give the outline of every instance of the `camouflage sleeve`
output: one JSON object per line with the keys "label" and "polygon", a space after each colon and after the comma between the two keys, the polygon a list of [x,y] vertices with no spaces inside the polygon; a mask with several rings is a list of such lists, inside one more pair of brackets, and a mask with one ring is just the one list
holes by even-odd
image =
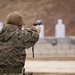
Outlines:
{"label": "camouflage sleeve", "polygon": [[34,45],[36,45],[34,44],[38,41],[39,37],[39,34],[35,28],[27,28],[21,31],[20,32],[20,36],[22,39],[23,45],[24,43],[25,48],[29,48]]}
{"label": "camouflage sleeve", "polygon": [[27,37],[28,39],[25,41],[29,40],[30,41],[35,41],[39,38],[39,34],[35,28],[30,28],[32,29],[28,28],[24,30],[25,32],[24,33]]}
{"label": "camouflage sleeve", "polygon": [[0,36],[0,40],[4,42],[6,41],[10,41],[9,40],[13,42],[14,43],[16,43],[16,45],[21,44],[19,45],[23,45],[24,48],[29,48],[35,44],[38,40],[39,38],[39,34],[35,28],[27,28],[23,30],[18,29],[16,26],[13,26],[12,25],[4,27]]}

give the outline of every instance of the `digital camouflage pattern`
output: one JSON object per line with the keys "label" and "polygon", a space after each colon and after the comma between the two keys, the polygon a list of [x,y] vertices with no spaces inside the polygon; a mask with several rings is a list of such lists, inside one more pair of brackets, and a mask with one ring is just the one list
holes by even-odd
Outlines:
{"label": "digital camouflage pattern", "polygon": [[18,66],[23,67],[24,66],[26,54],[25,49],[28,48],[32,47],[38,40],[39,36],[39,35],[36,29],[35,28],[20,30],[17,26],[9,24],[8,24],[4,26],[0,34],[0,65],[6,66],[17,67]]}

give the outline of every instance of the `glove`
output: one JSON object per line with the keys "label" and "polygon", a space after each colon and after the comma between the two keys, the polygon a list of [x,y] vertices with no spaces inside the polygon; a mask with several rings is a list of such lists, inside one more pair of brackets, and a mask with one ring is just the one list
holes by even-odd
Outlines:
{"label": "glove", "polygon": [[43,24],[42,23],[42,21],[40,20],[37,21],[33,23],[34,26],[39,25]]}

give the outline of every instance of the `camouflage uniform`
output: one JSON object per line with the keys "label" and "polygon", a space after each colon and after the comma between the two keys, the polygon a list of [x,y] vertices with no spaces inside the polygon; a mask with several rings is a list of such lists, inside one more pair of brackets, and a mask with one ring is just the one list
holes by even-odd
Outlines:
{"label": "camouflage uniform", "polygon": [[15,68],[13,67],[17,68],[18,67],[19,68],[20,66],[21,70],[24,66],[26,54],[25,49],[28,48],[32,47],[38,40],[39,36],[39,35],[36,29],[34,28],[27,28],[23,30],[20,30],[18,27],[18,26],[12,24],[8,24],[4,26],[0,34],[0,66],[4,68],[6,67]]}

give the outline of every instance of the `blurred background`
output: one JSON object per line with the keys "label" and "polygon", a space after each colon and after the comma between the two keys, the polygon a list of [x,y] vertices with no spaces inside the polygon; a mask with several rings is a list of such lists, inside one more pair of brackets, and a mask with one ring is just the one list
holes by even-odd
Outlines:
{"label": "blurred background", "polygon": [[[38,66],[43,65],[42,62],[40,61],[44,60],[43,61],[47,61],[48,59],[49,63],[49,64],[46,62],[44,68],[42,66],[41,71],[42,73],[44,70],[43,69],[47,68],[49,69],[48,70],[46,69],[45,71],[50,72],[51,71],[53,70],[54,72],[53,73],[55,74],[49,74],[51,73],[47,74],[43,73],[44,74],[32,74],[35,75],[75,75],[75,63],[74,65],[75,61],[75,36],[74,38],[75,34],[75,0],[0,0],[0,22],[4,22],[2,23],[6,24],[6,18],[9,13],[16,11],[22,14],[23,15],[23,19],[25,23],[25,27],[32,27],[32,24],[37,20],[42,20],[44,27],[45,31],[44,29],[44,34],[46,38],[40,39],[39,40],[35,46],[34,51],[35,49],[34,54],[35,54],[35,58],[32,57],[32,47],[30,50],[26,50],[27,56],[27,60],[30,62],[28,63],[27,61],[26,65],[26,72],[32,72],[36,71],[36,72],[40,70],[39,68],[38,70]],[[58,19],[62,19],[63,23],[65,26],[65,35],[69,37],[65,38],[67,37],[62,38],[58,38],[54,37],[55,35],[55,27],[57,23]],[[30,63],[34,60],[40,62],[41,62],[41,64],[35,65],[38,63]],[[52,68],[50,64],[51,60],[52,62],[53,60],[54,66],[52,64]],[[65,67],[63,66],[65,65],[60,63],[63,62],[67,65]],[[35,66],[30,66],[31,64]],[[72,36],[71,38],[68,36]],[[54,61],[58,61],[57,63]],[[36,70],[33,69],[37,68],[36,69]],[[57,29],[60,30],[62,29]],[[62,71],[63,69],[63,73]],[[58,66],[55,66],[56,65]],[[29,68],[31,69],[28,69]],[[73,74],[70,74],[71,73]]]}
{"label": "blurred background", "polygon": [[55,29],[54,29],[58,19],[60,18],[62,19],[64,24],[65,24],[66,32],[66,36],[75,36],[75,0],[0,0],[0,20],[2,23],[3,21],[5,25],[6,21],[6,16],[10,13],[14,11],[16,11],[22,14],[23,16],[24,21],[25,23],[25,27],[31,27],[33,23],[34,22],[39,19],[40,19],[42,20],[45,27],[45,36],[54,36]]}

